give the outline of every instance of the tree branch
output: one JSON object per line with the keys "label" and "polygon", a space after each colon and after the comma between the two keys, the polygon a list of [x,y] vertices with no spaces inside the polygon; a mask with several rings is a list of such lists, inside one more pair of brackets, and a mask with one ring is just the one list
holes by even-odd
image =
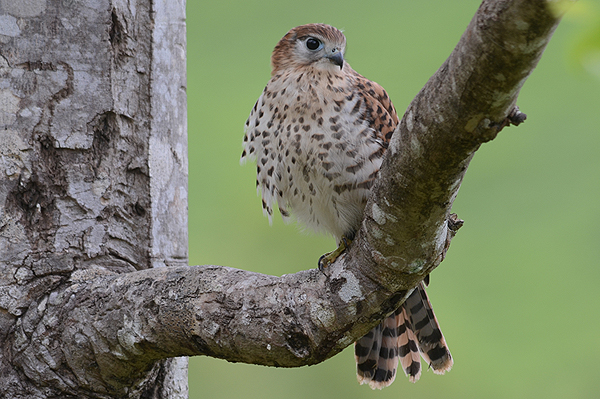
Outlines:
{"label": "tree branch", "polygon": [[470,161],[480,145],[495,138],[501,129],[510,123],[519,124],[526,118],[515,106],[520,89],[537,64],[559,21],[547,1],[505,1],[483,1],[452,53],[410,104],[392,140],[371,200],[367,205],[365,220],[359,238],[360,246],[355,248],[351,255],[360,257],[359,267],[372,272],[379,265],[383,272],[376,272],[381,284],[385,286],[396,276],[401,276],[403,288],[412,287],[437,266],[446,233],[444,224]]}
{"label": "tree branch", "polygon": [[[454,51],[411,103],[393,137],[371,199],[367,206],[363,225],[349,251],[327,270],[325,275],[314,269],[277,277],[217,266],[155,268],[124,274],[97,273],[92,270],[74,272],[68,285],[51,295],[47,301],[28,311],[30,322],[49,327],[30,330],[24,321],[12,344],[15,358],[27,375],[39,373],[35,365],[37,355],[68,364],[74,373],[56,377],[67,389],[73,380],[91,388],[95,381],[104,381],[108,386],[106,394],[124,395],[132,384],[150,370],[156,360],[181,355],[208,355],[233,361],[284,367],[293,367],[318,363],[334,355],[363,335],[403,301],[412,288],[441,262],[460,221],[449,217],[450,210],[472,156],[482,143],[492,140],[508,122],[518,123],[523,115],[515,112],[516,99],[525,80],[535,67],[560,18],[551,12],[548,2],[540,0],[490,1],[483,2]],[[48,352],[48,347],[63,349]]]}

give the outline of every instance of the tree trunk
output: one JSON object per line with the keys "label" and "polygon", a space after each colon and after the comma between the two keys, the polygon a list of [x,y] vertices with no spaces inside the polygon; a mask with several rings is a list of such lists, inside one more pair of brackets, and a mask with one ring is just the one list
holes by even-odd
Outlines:
{"label": "tree trunk", "polygon": [[[53,1],[3,2],[0,26],[3,40],[0,48],[1,106],[0,152],[2,156],[0,251],[0,373],[0,397],[14,398],[81,397],[128,397],[167,398],[187,397],[187,358],[160,360],[138,371],[132,367],[130,380],[109,377],[102,364],[79,356],[78,350],[101,357],[105,351],[119,353],[119,343],[104,337],[124,336],[126,325],[111,325],[110,318],[99,320],[92,309],[104,299],[92,293],[85,297],[63,297],[66,289],[99,277],[164,266],[187,265],[187,175],[185,69],[185,1],[123,1],[119,0]],[[76,310],[84,301],[91,312],[82,315]]]}
{"label": "tree trunk", "polygon": [[185,380],[186,360],[176,356],[205,355],[263,365],[293,367],[318,363],[340,352],[400,305],[417,283],[440,264],[460,223],[449,211],[473,153],[506,126],[524,119],[515,107],[518,92],[540,58],[559,20],[545,0],[485,0],[452,54],[412,102],[391,141],[361,229],[348,252],[327,269],[327,276],[315,269],[277,277],[217,266],[187,267],[187,175],[185,108],[185,2],[104,0],[66,1],[33,0],[25,2],[2,2],[0,76],[0,153],[2,157],[0,248],[0,396],[14,398],[86,397],[95,398],[176,398],[188,395]]}

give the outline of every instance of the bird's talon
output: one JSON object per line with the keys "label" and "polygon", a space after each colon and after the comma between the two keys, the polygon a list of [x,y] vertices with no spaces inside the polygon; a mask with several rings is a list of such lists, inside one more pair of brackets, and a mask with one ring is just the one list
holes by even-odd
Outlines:
{"label": "bird's talon", "polygon": [[345,236],[342,236],[342,241],[344,249],[348,248],[351,242],[352,241]]}
{"label": "bird's talon", "polygon": [[329,266],[329,263],[328,263],[326,258],[329,253],[321,256],[318,261],[318,270],[324,273],[324,269]]}
{"label": "bird's talon", "polygon": [[320,257],[318,263],[318,267],[321,272],[324,272],[325,267],[326,268],[336,261],[339,256],[349,247],[352,241],[346,237],[342,235],[338,248],[331,252],[325,254]]}

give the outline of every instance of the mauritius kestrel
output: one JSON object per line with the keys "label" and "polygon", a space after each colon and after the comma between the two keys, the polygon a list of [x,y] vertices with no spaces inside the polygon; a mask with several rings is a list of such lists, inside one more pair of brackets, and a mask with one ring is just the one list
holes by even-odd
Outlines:
{"label": "mauritius kestrel", "polygon": [[[366,202],[379,170],[390,139],[399,121],[394,107],[384,88],[354,71],[345,60],[346,38],[337,28],[323,24],[309,24],[293,28],[275,46],[271,59],[271,78],[246,121],[242,160],[251,159],[257,162],[257,186],[261,191],[263,211],[271,221],[275,204],[284,219],[293,217],[311,230],[332,234],[339,246],[336,257],[351,240],[360,226]],[[394,381],[399,361],[410,382],[418,380],[421,373],[420,355],[436,373],[442,374],[451,368],[453,361],[427,296],[424,283],[420,283],[401,306],[355,344],[358,381],[374,388],[385,387]]]}

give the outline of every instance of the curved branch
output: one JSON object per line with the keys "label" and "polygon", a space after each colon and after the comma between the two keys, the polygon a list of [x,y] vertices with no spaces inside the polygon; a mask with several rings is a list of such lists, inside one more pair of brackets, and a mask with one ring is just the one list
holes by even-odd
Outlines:
{"label": "curved branch", "polygon": [[[93,271],[74,273],[69,286],[54,294],[44,304],[28,310],[28,317],[49,328],[28,329],[25,321],[15,335],[11,348],[25,375],[40,373],[34,362],[42,358],[49,363],[63,362],[70,366],[73,375],[46,376],[68,391],[74,379],[82,386],[93,386],[96,380],[106,381],[110,392],[121,395],[159,359],[185,355],[208,355],[235,361],[274,366],[291,367],[317,363],[334,355],[363,335],[403,301],[409,291],[441,262],[459,222],[449,217],[449,212],[471,158],[481,144],[494,138],[509,121],[517,122],[523,117],[514,111],[517,96],[526,78],[535,67],[559,20],[545,0],[490,1],[483,2],[454,51],[412,102],[392,140],[371,199],[367,206],[363,226],[349,251],[323,274],[315,269],[278,277],[216,266],[159,268],[118,275],[95,275]],[[49,341],[60,343],[49,347]]]}
{"label": "curved branch", "polygon": [[382,285],[386,285],[391,276],[400,274],[405,281],[404,286],[413,286],[437,266],[446,235],[444,224],[473,154],[482,143],[492,140],[508,124],[518,124],[526,118],[515,106],[520,89],[537,64],[559,21],[559,17],[551,10],[551,3],[543,0],[531,1],[483,1],[452,53],[410,104],[392,139],[371,199],[366,208],[366,216],[360,236],[361,265],[372,271],[377,263],[391,272],[378,274]]}

